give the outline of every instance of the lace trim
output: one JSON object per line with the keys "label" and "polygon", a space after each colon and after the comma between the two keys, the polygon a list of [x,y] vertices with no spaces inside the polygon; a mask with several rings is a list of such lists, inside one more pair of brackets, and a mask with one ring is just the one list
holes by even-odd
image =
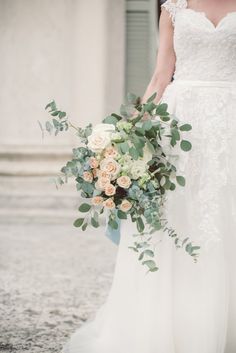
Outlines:
{"label": "lace trim", "polygon": [[175,24],[175,20],[176,14],[179,10],[187,8],[187,0],[178,0],[175,2],[172,1],[174,0],[168,0],[160,6],[162,7],[160,8],[165,8],[168,12],[171,18],[173,26]]}

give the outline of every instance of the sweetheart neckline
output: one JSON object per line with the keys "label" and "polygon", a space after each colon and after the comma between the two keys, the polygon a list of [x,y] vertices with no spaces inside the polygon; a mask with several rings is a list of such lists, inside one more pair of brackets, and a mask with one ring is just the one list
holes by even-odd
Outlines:
{"label": "sweetheart neckline", "polygon": [[232,11],[227,13],[226,15],[222,17],[216,25],[210,20],[205,11],[199,11],[189,8],[185,8],[184,10],[190,11],[197,14],[201,15],[205,18],[207,22],[211,24],[211,26],[215,29],[213,30],[217,30],[220,26],[229,16],[235,14],[236,16],[236,11]]}

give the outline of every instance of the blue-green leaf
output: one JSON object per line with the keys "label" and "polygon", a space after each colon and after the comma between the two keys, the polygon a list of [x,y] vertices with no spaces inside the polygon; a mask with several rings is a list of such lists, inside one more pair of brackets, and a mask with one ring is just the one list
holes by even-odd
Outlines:
{"label": "blue-green leaf", "polygon": [[88,203],[84,203],[80,205],[78,210],[81,212],[87,212],[91,209],[91,205],[87,204]]}

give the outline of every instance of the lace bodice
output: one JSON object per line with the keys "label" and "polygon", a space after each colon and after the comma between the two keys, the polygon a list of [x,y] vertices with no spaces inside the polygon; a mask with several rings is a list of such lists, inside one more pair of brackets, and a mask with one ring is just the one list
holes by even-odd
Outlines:
{"label": "lace bodice", "polygon": [[204,12],[198,12],[189,8],[186,0],[168,0],[161,6],[169,12],[174,28],[174,47],[176,55],[176,66],[174,75],[174,79],[188,80],[229,81],[236,81],[236,12],[231,12],[224,16],[216,26],[214,25]]}

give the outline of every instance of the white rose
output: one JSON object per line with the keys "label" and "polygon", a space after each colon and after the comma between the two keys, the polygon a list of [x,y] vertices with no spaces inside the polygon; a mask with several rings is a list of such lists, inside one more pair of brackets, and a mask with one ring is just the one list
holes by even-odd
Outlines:
{"label": "white rose", "polygon": [[147,168],[147,166],[146,161],[142,160],[133,161],[133,162],[131,166],[131,171],[130,169],[131,177],[132,179],[136,180],[141,177],[142,177],[145,172],[146,172]]}
{"label": "white rose", "polygon": [[110,124],[97,124],[93,129],[92,133],[88,138],[88,148],[92,150],[94,152],[100,152],[110,144],[112,131],[116,130],[115,129],[114,125]]}

